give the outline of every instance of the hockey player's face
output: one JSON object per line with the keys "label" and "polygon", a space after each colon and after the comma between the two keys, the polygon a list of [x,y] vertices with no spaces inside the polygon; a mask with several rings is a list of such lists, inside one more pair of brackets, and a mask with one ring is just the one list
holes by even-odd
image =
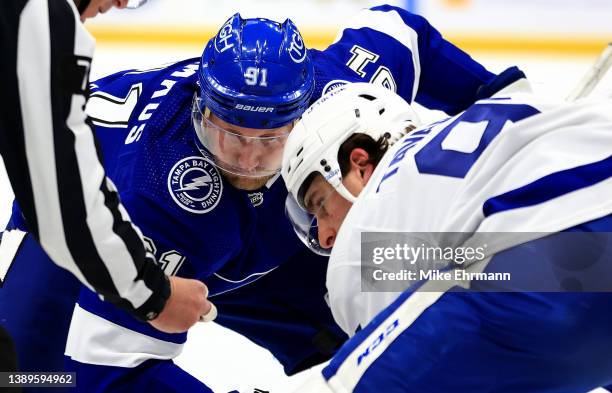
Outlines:
{"label": "hockey player's face", "polygon": [[262,130],[237,126],[229,123],[211,114],[207,131],[207,148],[213,155],[225,178],[236,188],[250,190],[261,188],[269,179],[277,174],[282,158],[282,154],[286,138],[294,125],[290,124],[279,128]]}
{"label": "hockey player's face", "polygon": [[[333,186],[324,179],[322,175],[317,174],[304,194],[303,203],[309,213],[315,215],[319,245],[326,250],[333,247],[337,235],[343,222],[353,204],[335,190]],[[349,158],[350,167],[347,173],[342,177],[342,183],[348,192],[357,198],[367,184],[375,168],[369,159],[369,155],[364,149],[356,148],[351,151]]]}
{"label": "hockey player's face", "polygon": [[329,249],[333,247],[338,232],[352,204],[338,193],[334,189],[321,175],[317,175],[304,195],[304,204],[308,211],[316,217],[319,243],[322,248]]}

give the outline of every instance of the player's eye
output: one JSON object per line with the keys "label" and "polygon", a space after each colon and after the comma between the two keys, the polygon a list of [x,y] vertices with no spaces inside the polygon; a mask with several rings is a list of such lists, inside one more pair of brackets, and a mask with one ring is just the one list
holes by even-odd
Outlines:
{"label": "player's eye", "polygon": [[318,215],[321,205],[322,201],[321,197],[314,202],[312,202],[312,199],[306,202],[305,206],[308,213],[314,216]]}
{"label": "player's eye", "polygon": [[261,142],[262,146],[267,147],[275,147],[281,145],[282,145],[283,140],[281,138],[275,137],[266,137],[261,139]]}
{"label": "player's eye", "polygon": [[324,199],[320,198],[315,205],[315,209],[317,218],[320,219],[324,218],[328,216],[328,213],[325,206]]}

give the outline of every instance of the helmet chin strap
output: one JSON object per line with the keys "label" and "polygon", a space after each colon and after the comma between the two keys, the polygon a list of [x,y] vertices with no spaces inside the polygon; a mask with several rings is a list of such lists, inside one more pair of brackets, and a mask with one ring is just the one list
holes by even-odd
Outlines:
{"label": "helmet chin strap", "polygon": [[339,173],[341,171],[337,168],[338,174],[326,180],[341,196],[351,203],[356,203],[357,197],[352,194],[344,185],[342,182],[342,178]]}
{"label": "helmet chin strap", "polygon": [[[357,200],[358,196],[354,196],[343,184],[340,176],[335,176],[328,181],[340,195],[348,201],[354,204]],[[392,145],[404,136],[415,129],[415,127],[411,120],[408,122],[402,123],[401,127],[398,128],[389,133],[390,134],[388,140],[390,145]],[[377,134],[375,137],[378,138]]]}
{"label": "helmet chin strap", "polygon": [[357,197],[352,194],[343,184],[342,182],[338,182],[340,183],[334,187],[339,194],[348,201],[354,204],[357,200]]}

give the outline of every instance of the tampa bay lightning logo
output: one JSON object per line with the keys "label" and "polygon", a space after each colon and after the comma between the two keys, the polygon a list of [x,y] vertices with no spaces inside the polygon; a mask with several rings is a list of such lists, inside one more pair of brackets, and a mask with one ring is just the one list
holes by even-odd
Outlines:
{"label": "tampa bay lightning logo", "polygon": [[174,201],[183,209],[196,214],[203,214],[208,212],[215,208],[221,199],[223,188],[221,177],[217,169],[211,161],[203,157],[191,156],[183,159],[176,163],[172,168],[168,176],[168,190]]}

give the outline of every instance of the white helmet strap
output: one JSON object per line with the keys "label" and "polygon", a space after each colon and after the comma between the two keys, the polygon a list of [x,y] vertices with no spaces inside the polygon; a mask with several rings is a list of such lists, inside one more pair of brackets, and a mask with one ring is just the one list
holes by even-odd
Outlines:
{"label": "white helmet strap", "polygon": [[354,203],[357,201],[357,197],[356,197],[346,188],[342,182],[341,181],[338,185],[334,187],[337,192],[344,198],[349,201],[349,202]]}

